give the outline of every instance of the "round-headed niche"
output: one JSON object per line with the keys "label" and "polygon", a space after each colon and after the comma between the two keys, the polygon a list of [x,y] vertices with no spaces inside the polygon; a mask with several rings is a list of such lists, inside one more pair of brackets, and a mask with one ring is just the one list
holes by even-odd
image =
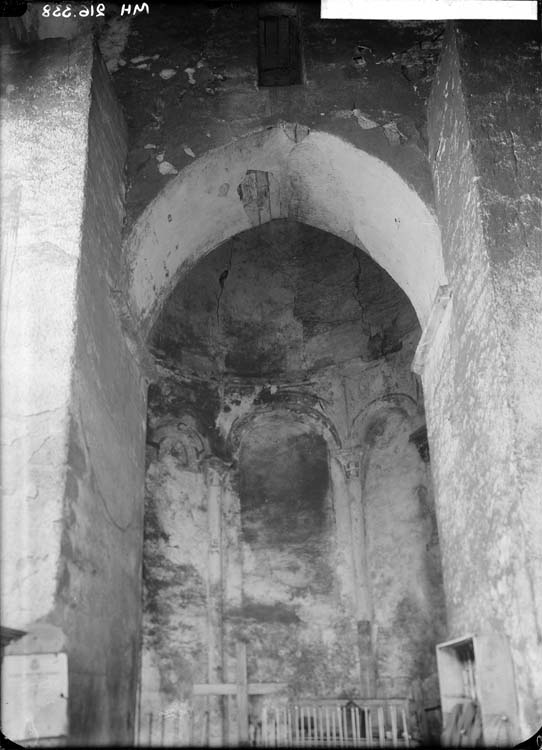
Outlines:
{"label": "round-headed niche", "polygon": [[356,647],[356,627],[349,608],[341,599],[340,577],[337,570],[337,544],[330,476],[328,443],[308,417],[280,411],[258,415],[245,429],[238,452],[237,472],[241,519],[242,573],[242,594],[240,611],[235,613],[241,631],[249,644],[253,679],[286,682],[296,695],[356,693],[357,661],[350,658],[351,650]]}
{"label": "round-headed niche", "polygon": [[283,414],[276,414],[260,420],[248,430],[240,447],[238,463],[239,490],[244,540],[254,546],[265,545],[279,547],[287,545],[302,547],[319,542],[326,526],[329,477],[327,444],[322,436],[301,423],[285,419]]}

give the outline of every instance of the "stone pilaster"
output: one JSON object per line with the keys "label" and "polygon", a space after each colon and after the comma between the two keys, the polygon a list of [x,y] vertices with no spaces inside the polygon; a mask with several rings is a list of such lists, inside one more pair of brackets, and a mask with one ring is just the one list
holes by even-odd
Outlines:
{"label": "stone pilaster", "polygon": [[347,547],[349,551],[352,580],[355,615],[358,636],[360,681],[361,690],[364,697],[374,697],[376,689],[376,668],[373,626],[373,612],[370,582],[368,572],[367,547],[365,521],[360,473],[361,461],[361,453],[359,448],[334,450],[332,454],[336,464],[340,469],[340,478],[338,482],[335,474],[335,500],[337,511],[337,524],[342,526],[342,533],[347,535]]}

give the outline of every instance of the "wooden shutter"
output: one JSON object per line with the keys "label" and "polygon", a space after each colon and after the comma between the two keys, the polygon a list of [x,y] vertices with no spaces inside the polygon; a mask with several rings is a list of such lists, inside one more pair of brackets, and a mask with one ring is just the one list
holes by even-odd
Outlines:
{"label": "wooden shutter", "polygon": [[301,83],[301,65],[299,33],[297,17],[289,15],[272,15],[259,18],[259,86],[283,86]]}

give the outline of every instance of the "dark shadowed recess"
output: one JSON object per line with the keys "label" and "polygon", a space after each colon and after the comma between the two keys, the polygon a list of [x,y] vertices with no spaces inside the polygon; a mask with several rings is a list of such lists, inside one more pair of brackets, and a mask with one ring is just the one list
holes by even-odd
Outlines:
{"label": "dark shadowed recess", "polygon": [[276,220],[241,233],[218,247],[182,277],[168,299],[152,331],[151,344],[155,353],[176,363],[187,371],[232,374],[245,377],[261,377],[295,375],[358,357],[367,362],[401,349],[403,337],[419,327],[416,315],[407,297],[389,275],[362,250],[327,232],[290,220]]}
{"label": "dark shadowed recess", "polygon": [[306,426],[271,419],[266,423],[258,426],[250,431],[241,448],[239,459],[239,484],[244,536],[246,541],[255,544],[309,543],[313,538],[316,542],[325,528],[325,506],[329,482],[327,444],[321,436],[309,430]]}

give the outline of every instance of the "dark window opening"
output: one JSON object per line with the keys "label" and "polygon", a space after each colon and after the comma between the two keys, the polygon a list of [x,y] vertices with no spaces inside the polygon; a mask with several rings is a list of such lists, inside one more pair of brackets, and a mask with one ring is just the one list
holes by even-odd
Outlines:
{"label": "dark window opening", "polygon": [[274,15],[262,15],[259,19],[259,86],[284,86],[302,83],[301,50],[298,17],[294,15],[278,14]]}

